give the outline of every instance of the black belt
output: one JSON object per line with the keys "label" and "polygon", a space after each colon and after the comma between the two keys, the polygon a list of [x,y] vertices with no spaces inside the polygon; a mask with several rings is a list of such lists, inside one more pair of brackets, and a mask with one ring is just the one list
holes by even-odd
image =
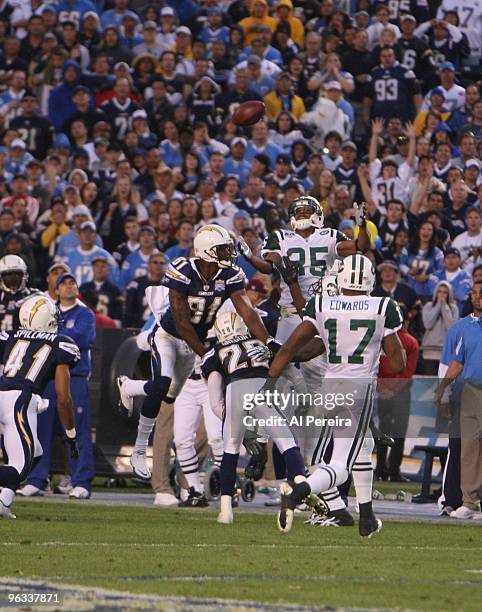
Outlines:
{"label": "black belt", "polygon": [[189,379],[194,380],[201,380],[202,376],[203,375],[199,374],[193,372],[189,377]]}

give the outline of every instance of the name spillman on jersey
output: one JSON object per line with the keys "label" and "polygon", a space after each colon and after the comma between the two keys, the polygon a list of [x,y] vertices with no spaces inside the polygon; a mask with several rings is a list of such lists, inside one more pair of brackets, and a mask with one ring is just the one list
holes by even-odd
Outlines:
{"label": "name spillman on jersey", "polygon": [[43,332],[20,329],[20,330],[0,333],[0,353],[4,357],[0,360],[4,365],[3,374],[0,380],[0,390],[20,390],[31,393],[42,395],[48,382],[54,378],[56,365],[65,364],[72,368],[76,366],[80,359],[80,352],[74,341],[66,336],[55,333]]}
{"label": "name spillman on jersey", "polygon": [[[197,267],[197,258],[188,258],[179,257],[172,262],[167,270],[162,285],[179,292],[187,297],[191,313],[190,321],[201,340],[205,339],[210,328],[222,303],[231,297],[233,293],[246,287],[246,276],[240,268],[234,265],[228,268],[220,268],[216,274],[208,281],[203,278]],[[168,333],[180,339],[170,307],[161,318],[161,327]]]}
{"label": "name spillman on jersey", "polygon": [[[298,264],[298,282],[302,293],[305,299],[309,299],[309,289],[312,285],[320,280],[333,265],[338,256],[336,246],[341,242],[348,240],[341,232],[330,228],[315,229],[306,239],[294,231],[286,230],[276,230],[267,237],[262,248],[262,256],[272,253],[278,253],[281,257],[286,256],[293,262]],[[281,296],[279,302],[281,306],[287,306],[292,304],[292,297],[288,286],[282,280],[281,287]]]}
{"label": "name spillman on jersey", "polygon": [[303,320],[313,323],[324,343],[327,351],[328,366],[325,377],[330,378],[373,378],[377,376],[379,365],[380,347],[384,337],[398,331],[402,326],[403,320],[399,307],[393,299],[386,297],[373,297],[369,295],[325,297],[319,295],[312,298],[305,307]]}

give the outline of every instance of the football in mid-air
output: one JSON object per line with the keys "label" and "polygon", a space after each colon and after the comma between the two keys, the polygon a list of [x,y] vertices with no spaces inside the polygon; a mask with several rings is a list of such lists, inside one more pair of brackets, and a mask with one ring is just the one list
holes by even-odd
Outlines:
{"label": "football in mid-air", "polygon": [[237,108],[233,115],[232,120],[235,125],[242,127],[246,127],[251,126],[258,122],[263,116],[266,109],[265,105],[262,101],[252,100],[243,103]]}

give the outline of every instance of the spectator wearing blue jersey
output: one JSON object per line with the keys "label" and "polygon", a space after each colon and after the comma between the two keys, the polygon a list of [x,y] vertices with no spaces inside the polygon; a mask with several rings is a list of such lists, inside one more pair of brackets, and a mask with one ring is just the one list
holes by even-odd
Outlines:
{"label": "spectator wearing blue jersey", "polygon": [[171,168],[176,167],[181,167],[183,164],[183,160],[179,138],[178,128],[174,122],[170,120],[165,120],[162,130],[165,137],[161,142],[159,146],[162,161]]}
{"label": "spectator wearing blue jersey", "polygon": [[127,288],[131,281],[138,277],[143,276],[147,273],[149,260],[152,255],[159,252],[156,245],[156,236],[154,228],[150,226],[142,226],[139,232],[139,248],[128,256],[123,263],[120,276],[120,285],[123,289]]}
{"label": "spectator wearing blue jersey", "polygon": [[272,35],[271,29],[267,26],[260,25],[260,36],[253,40],[251,46],[245,47],[239,55],[238,63],[247,60],[251,55],[256,55],[279,66],[283,64],[281,52],[271,45],[269,43],[267,39],[271,39]]}
{"label": "spectator wearing blue jersey", "polygon": [[431,298],[436,284],[435,274],[443,269],[443,254],[441,250],[435,246],[437,235],[434,225],[427,221],[421,224],[411,245],[407,249],[407,253],[400,255],[400,269],[406,280],[407,284],[414,289],[420,298],[425,302]]}
{"label": "spectator wearing blue jersey", "polygon": [[104,29],[110,26],[114,26],[118,28],[122,26],[124,18],[128,15],[133,17],[137,23],[140,23],[139,17],[132,11],[128,9],[129,0],[114,0],[114,8],[103,12],[101,16],[101,24]]}
{"label": "spectator wearing blue jersey", "polygon": [[[77,299],[78,287],[74,275],[68,271],[58,277],[56,284],[62,318],[62,322],[58,332],[74,339],[80,350],[80,361],[71,371],[71,392],[74,406],[75,426],[79,448],[79,458],[71,461],[71,484],[68,488],[70,497],[76,499],[86,499],[90,497],[92,481],[94,477],[94,460],[91,433],[91,414],[88,382],[91,372],[91,358],[90,353],[95,341],[95,314]],[[49,402],[48,410],[40,415],[38,421],[38,437],[43,450],[42,457],[27,479],[27,485],[19,493],[26,496],[42,495],[47,486],[50,469],[54,437],[58,427],[58,421],[56,405],[57,400],[53,383],[48,384],[45,395]]]}
{"label": "spectator wearing blue jersey", "polygon": [[[56,258],[65,258],[75,249],[80,245],[79,230],[81,225],[86,221],[92,221],[91,213],[88,207],[83,204],[80,204],[73,209],[72,216],[73,225],[72,229],[61,236],[58,240],[56,254]],[[102,240],[100,236],[97,236],[96,243],[99,247],[102,247]]]}
{"label": "spectator wearing blue jersey", "polygon": [[261,60],[259,56],[255,55],[248,56],[247,65],[248,72],[250,79],[250,88],[263,98],[271,92],[275,87],[275,79],[271,76],[261,71]]}
{"label": "spectator wearing blue jersey", "polygon": [[77,108],[74,103],[73,96],[80,79],[81,71],[80,65],[75,61],[69,60],[64,63],[62,70],[62,81],[50,94],[48,105],[48,117],[55,127],[56,131],[60,131],[65,122],[77,112]]}
{"label": "spectator wearing blue jersey", "polygon": [[464,302],[471,290],[471,279],[469,275],[461,269],[461,255],[458,249],[452,247],[445,250],[444,263],[444,268],[436,273],[435,275],[438,280],[443,280],[449,282],[452,288],[455,300],[459,310],[459,314],[462,314]]}
{"label": "spectator wearing blue jersey", "polygon": [[223,10],[218,6],[213,6],[208,9],[207,15],[207,19],[203,28],[199,33],[198,38],[208,45],[215,41],[220,40],[228,44],[230,31],[228,27],[223,26]]}
{"label": "spectator wearing blue jersey", "polygon": [[244,189],[251,173],[251,164],[245,160],[245,155],[247,148],[247,142],[245,138],[239,137],[234,137],[230,144],[231,155],[226,160],[224,164],[224,172],[227,176],[231,175],[238,176],[240,187]]}
{"label": "spectator wearing blue jersey", "polygon": [[97,14],[99,13],[97,6],[89,0],[63,0],[55,6],[58,16],[58,22],[62,23],[66,21],[73,21],[79,27],[83,19],[86,12],[92,11]]}
{"label": "spectator wearing blue jersey", "polygon": [[245,158],[250,164],[256,155],[261,154],[266,155],[269,159],[272,167],[274,167],[278,155],[282,153],[282,149],[278,146],[269,142],[268,136],[269,136],[268,128],[266,122],[262,120],[260,121],[252,127],[252,136],[247,148]]}
{"label": "spectator wearing blue jersey", "polygon": [[62,259],[70,268],[79,286],[92,280],[93,276],[92,263],[95,258],[99,256],[104,256],[107,260],[109,264],[109,279],[113,284],[118,284],[119,280],[119,269],[112,255],[104,249],[96,245],[97,233],[95,224],[91,221],[84,221],[79,229],[79,236],[80,244],[66,256]]}
{"label": "spectator wearing blue jersey", "polygon": [[176,237],[178,241],[177,244],[167,249],[165,252],[166,257],[171,261],[179,257],[189,257],[192,249],[194,232],[193,229],[193,224],[185,219],[180,221],[177,227]]}

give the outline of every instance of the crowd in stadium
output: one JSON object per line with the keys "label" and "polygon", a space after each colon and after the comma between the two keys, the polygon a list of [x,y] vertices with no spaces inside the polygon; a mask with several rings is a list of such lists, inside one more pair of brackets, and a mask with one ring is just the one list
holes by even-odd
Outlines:
{"label": "crowd in stadium", "polygon": [[[411,373],[436,375],[447,331],[457,320],[472,313],[482,284],[482,181],[481,177],[482,113],[480,58],[482,47],[482,7],[471,0],[390,0],[386,3],[367,0],[168,0],[159,3],[146,0],[4,0],[0,1],[0,253],[20,256],[28,267],[29,286],[45,289],[53,264],[62,263],[72,272],[83,299],[97,314],[97,326],[142,328],[150,314],[144,294],[147,285],[160,284],[167,264],[180,256],[191,256],[195,230],[210,222],[224,226],[240,244],[238,260],[259,300],[269,295],[272,281],[249,261],[271,231],[287,226],[290,202],[304,193],[315,197],[323,208],[325,225],[356,239],[354,202],[367,202],[371,250],[367,253],[379,272],[374,294],[391,296],[404,306],[407,328],[421,345]],[[264,100],[267,116],[249,129],[232,123],[234,109],[247,100]]]}

